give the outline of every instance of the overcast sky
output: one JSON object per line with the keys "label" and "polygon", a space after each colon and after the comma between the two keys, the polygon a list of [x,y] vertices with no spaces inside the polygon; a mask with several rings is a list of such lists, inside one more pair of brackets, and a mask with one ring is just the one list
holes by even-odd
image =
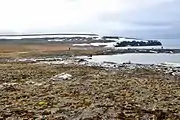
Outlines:
{"label": "overcast sky", "polygon": [[101,35],[118,35],[139,37],[156,38],[176,38],[180,37],[180,0],[0,0],[0,33],[33,33],[37,32],[42,33],[68,33],[79,33],[77,32],[86,33],[97,33]]}

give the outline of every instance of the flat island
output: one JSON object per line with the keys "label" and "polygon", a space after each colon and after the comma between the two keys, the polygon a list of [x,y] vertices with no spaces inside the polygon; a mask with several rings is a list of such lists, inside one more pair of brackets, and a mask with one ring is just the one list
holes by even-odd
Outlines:
{"label": "flat island", "polygon": [[156,40],[149,40],[145,41],[125,41],[119,42],[114,46],[116,47],[120,47],[133,46],[162,46],[162,43]]}

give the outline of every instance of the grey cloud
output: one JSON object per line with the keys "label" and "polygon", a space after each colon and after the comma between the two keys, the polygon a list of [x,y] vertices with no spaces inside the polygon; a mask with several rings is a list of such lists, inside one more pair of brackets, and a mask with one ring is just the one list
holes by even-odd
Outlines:
{"label": "grey cloud", "polygon": [[170,2],[164,3],[154,6],[146,8],[140,9],[135,10],[135,11],[120,13],[108,13],[100,17],[102,18],[99,18],[103,21],[110,22],[115,21],[113,22],[118,22],[127,26],[127,29],[123,30],[122,31],[120,27],[118,32],[118,30],[116,30],[116,34],[120,34],[130,36],[146,37],[167,38],[176,38],[180,37],[180,12],[180,0],[173,0]]}

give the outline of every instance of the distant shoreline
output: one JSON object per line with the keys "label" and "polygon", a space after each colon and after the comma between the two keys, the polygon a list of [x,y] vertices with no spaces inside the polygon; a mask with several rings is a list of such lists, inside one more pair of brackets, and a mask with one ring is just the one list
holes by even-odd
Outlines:
{"label": "distant shoreline", "polygon": [[40,36],[53,35],[81,35],[94,36],[100,36],[97,34],[77,34],[73,33],[75,34],[62,33],[58,33],[46,34],[37,33],[33,34],[0,34],[0,36],[19,36],[17,37],[22,36]]}

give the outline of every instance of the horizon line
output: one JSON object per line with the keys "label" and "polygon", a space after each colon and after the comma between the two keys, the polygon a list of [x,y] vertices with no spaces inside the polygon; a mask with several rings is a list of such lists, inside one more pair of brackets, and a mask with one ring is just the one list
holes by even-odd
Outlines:
{"label": "horizon line", "polygon": [[50,34],[46,33],[34,33],[32,34],[0,34],[1,38],[3,36],[8,36],[6,37],[11,36],[38,36],[51,35],[83,35],[96,36],[100,36],[98,34],[94,34],[90,33],[91,34],[86,33],[84,34],[80,34],[76,33],[78,34],[74,33],[48,33]]}

